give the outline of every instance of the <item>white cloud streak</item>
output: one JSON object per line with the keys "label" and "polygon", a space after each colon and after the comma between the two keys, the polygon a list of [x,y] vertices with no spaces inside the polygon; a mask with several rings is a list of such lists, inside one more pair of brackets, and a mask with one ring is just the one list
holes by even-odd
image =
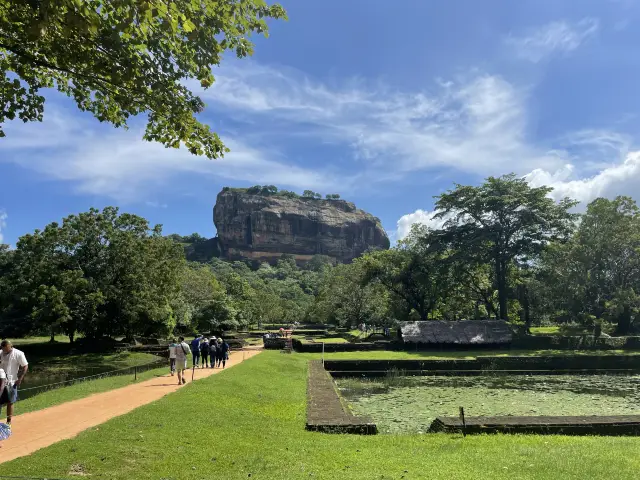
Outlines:
{"label": "white cloud streak", "polygon": [[75,115],[55,106],[47,111],[47,121],[41,124],[10,124],[7,128],[7,138],[3,139],[3,154],[0,161],[9,161],[59,180],[71,182],[78,193],[102,195],[123,202],[150,201],[148,197],[172,188],[180,176],[222,178],[234,181],[261,183],[271,183],[298,189],[333,189],[338,185],[349,186],[350,178],[338,178],[328,173],[308,169],[279,159],[277,154],[267,148],[258,148],[229,137],[224,140],[232,151],[222,159],[213,161],[191,155],[184,149],[168,149],[159,144],[140,140],[142,133],[137,127],[129,131],[97,128],[94,118]]}
{"label": "white cloud streak", "polygon": [[[527,140],[526,90],[517,88],[500,76],[477,73],[455,81],[436,84],[433,92],[398,92],[384,86],[351,81],[340,87],[331,87],[311,80],[296,70],[274,68],[244,61],[240,67],[233,63],[221,70],[213,87],[202,94],[211,111],[220,111],[253,127],[248,137],[221,135],[232,151],[225,159],[213,162],[194,157],[183,150],[175,150],[139,140],[142,133],[135,127],[129,132],[99,128],[91,116],[77,114],[53,104],[48,106],[44,124],[10,124],[7,129],[8,137],[3,139],[4,159],[72,183],[79,192],[105,195],[123,201],[158,199],[149,193],[168,187],[177,175],[219,176],[230,180],[274,184],[288,188],[343,191],[382,181],[400,180],[412,172],[451,169],[478,175],[497,174],[513,170],[523,174],[537,168],[553,171],[568,162],[563,153],[532,146]],[[322,167],[305,167],[305,158],[286,159],[288,141],[301,138],[307,143],[306,149],[329,144],[346,148],[353,158],[328,158]]]}
{"label": "white cloud streak", "polygon": [[[182,176],[203,178],[214,177],[260,184],[271,183],[287,188],[341,191],[385,181],[399,181],[410,174],[448,169],[483,177],[513,171],[536,182],[543,180],[558,185],[558,191],[569,190],[577,200],[593,196],[582,191],[611,191],[635,176],[635,157],[627,155],[633,145],[629,137],[603,129],[587,129],[567,134],[550,147],[528,139],[528,90],[511,84],[501,76],[478,73],[453,81],[436,83],[433,91],[399,92],[385,86],[352,81],[337,87],[313,81],[297,71],[264,66],[248,61],[240,67],[233,63],[221,70],[213,87],[201,93],[211,109],[252,126],[249,136],[221,135],[232,151],[224,160],[211,161],[140,140],[141,133],[136,127],[129,132],[96,127],[94,118],[49,106],[44,124],[8,124],[2,158],[61,180],[72,182],[78,192],[105,195],[121,201],[162,201],[158,193],[171,186]],[[289,140],[305,141],[305,151],[328,144],[350,149],[352,154],[326,159],[322,167],[310,167],[303,158],[286,158]],[[429,211],[418,210],[398,224],[398,238],[404,237],[413,221],[431,222],[432,217]]]}
{"label": "white cloud streak", "polygon": [[524,36],[519,37],[509,36],[504,41],[513,49],[518,57],[536,63],[555,54],[565,54],[575,50],[590,37],[596,34],[599,28],[599,20],[592,18],[585,18],[578,22],[573,24],[563,21],[555,21],[534,29],[530,29]]}
{"label": "white cloud streak", "polygon": [[7,213],[2,209],[0,209],[0,244],[3,243],[4,238],[3,233],[3,229],[6,228],[6,221],[8,217]]}
{"label": "white cloud streak", "polygon": [[332,88],[313,81],[295,71],[283,70],[247,63],[241,68],[228,68],[221,72],[212,88],[202,93],[205,100],[216,108],[223,109],[238,119],[250,118],[254,122],[268,121],[271,126],[285,130],[291,135],[306,135],[326,142],[351,146],[357,161],[380,174],[401,178],[410,172],[446,168],[477,174],[498,173],[514,169],[524,173],[536,167],[557,168],[567,161],[557,157],[559,153],[531,146],[527,140],[526,89],[519,89],[500,76],[477,73],[453,82],[439,82],[433,91],[406,93],[394,91],[382,85],[368,85],[354,81],[341,88]]}

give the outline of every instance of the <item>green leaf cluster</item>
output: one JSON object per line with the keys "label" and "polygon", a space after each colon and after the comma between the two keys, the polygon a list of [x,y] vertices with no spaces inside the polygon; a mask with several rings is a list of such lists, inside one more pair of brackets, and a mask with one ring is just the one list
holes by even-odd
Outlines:
{"label": "green leaf cluster", "polygon": [[192,91],[195,85],[208,89],[215,81],[211,68],[220,65],[224,51],[230,50],[240,58],[253,54],[252,33],[268,35],[267,19],[286,19],[286,13],[280,5],[268,5],[262,0],[0,0],[0,137],[5,135],[1,124],[16,118],[25,121],[42,121],[45,101],[43,90],[53,88],[73,99],[79,109],[93,114],[99,121],[126,128],[131,117],[146,113],[147,123],[143,139],[159,142],[170,148],[186,147],[192,154],[218,158],[228,151],[216,133],[197,119],[206,104]]}

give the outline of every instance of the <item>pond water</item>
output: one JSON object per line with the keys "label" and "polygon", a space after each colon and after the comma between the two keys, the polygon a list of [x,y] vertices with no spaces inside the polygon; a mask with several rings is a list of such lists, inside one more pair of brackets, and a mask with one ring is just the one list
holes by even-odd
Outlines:
{"label": "pond water", "polygon": [[490,375],[484,376],[390,377],[383,379],[336,379],[337,386],[355,414],[371,416],[381,433],[425,433],[434,419],[439,416],[457,417],[460,405],[464,407],[466,416],[541,415],[613,415],[640,414],[640,375],[631,376],[613,375],[534,375]]}

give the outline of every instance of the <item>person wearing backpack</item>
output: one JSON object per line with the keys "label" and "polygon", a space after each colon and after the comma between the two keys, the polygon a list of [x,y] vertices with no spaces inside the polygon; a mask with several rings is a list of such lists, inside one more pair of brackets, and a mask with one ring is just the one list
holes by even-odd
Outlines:
{"label": "person wearing backpack", "polygon": [[194,339],[191,342],[191,352],[193,356],[193,366],[197,368],[199,363],[200,353],[200,344],[202,339],[202,335],[196,335]]}
{"label": "person wearing backpack", "polygon": [[176,348],[176,368],[178,379],[179,385],[186,384],[186,376],[184,372],[187,368],[187,358],[190,351],[189,346],[184,340],[184,337],[179,337],[179,342]]}
{"label": "person wearing backpack", "polygon": [[221,339],[221,343],[219,346],[220,352],[221,352],[220,356],[222,363],[223,367],[221,368],[225,368],[226,364],[226,362],[229,358],[229,350],[230,348],[227,342]]}
{"label": "person wearing backpack", "polygon": [[202,368],[208,368],[209,366],[209,339],[205,337],[203,341],[200,345],[200,350],[202,362],[201,364]]}
{"label": "person wearing backpack", "polygon": [[215,368],[217,359],[218,351],[217,340],[215,336],[213,336],[210,340],[209,344],[210,366],[211,368]]}

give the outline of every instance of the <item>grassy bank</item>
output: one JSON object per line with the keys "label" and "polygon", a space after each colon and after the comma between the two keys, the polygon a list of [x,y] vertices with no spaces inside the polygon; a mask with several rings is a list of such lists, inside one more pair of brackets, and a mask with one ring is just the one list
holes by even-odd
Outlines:
{"label": "grassy bank", "polygon": [[217,375],[190,385],[160,400],[84,433],[75,438],[39,451],[28,457],[3,464],[3,475],[68,477],[70,472],[113,479],[196,479],[221,477],[227,479],[393,479],[427,478],[432,479],[585,479],[635,479],[640,468],[640,438],[612,438],[543,436],[478,436],[463,438],[459,435],[382,435],[366,437],[312,433],[304,430],[306,395],[306,369],[308,356],[264,352],[256,357]]}

